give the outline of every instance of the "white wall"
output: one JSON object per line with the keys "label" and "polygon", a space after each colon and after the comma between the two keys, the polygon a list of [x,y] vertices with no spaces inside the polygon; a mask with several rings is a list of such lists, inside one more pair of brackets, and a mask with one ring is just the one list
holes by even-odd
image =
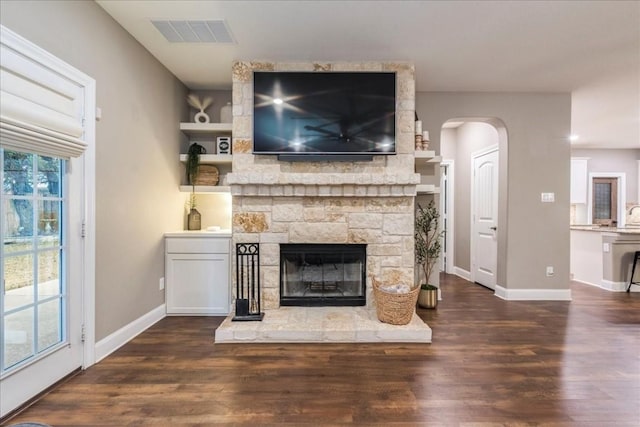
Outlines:
{"label": "white wall", "polygon": [[638,204],[638,179],[639,181],[638,161],[640,158],[640,149],[571,149],[571,157],[583,157],[588,158],[587,165],[588,173],[600,172],[598,173],[611,172],[624,173],[626,176],[626,199],[627,203],[634,204]]}
{"label": "white wall", "polygon": [[440,150],[441,148],[440,154],[444,160],[451,160],[455,161],[456,157],[457,149],[456,138],[457,140],[457,128],[446,128],[442,129],[440,137],[441,139]]}
{"label": "white wall", "polygon": [[163,236],[164,231],[183,229],[183,195],[178,190],[181,174],[178,158],[181,136],[178,123],[187,118],[186,88],[96,3],[88,1],[2,1],[2,24],[94,78],[97,85],[97,104],[102,110],[102,118],[96,125],[96,201],[97,205],[96,232],[96,341],[102,339],[162,304],[165,292],[159,290],[158,281],[164,275]]}
{"label": "white wall", "polygon": [[[499,255],[498,284],[508,289],[522,289],[567,290],[569,286],[569,233],[570,147],[567,137],[570,133],[571,111],[571,99],[569,94],[499,93],[420,92],[416,96],[416,110],[423,123],[423,129],[431,132],[433,149],[440,151],[440,130],[446,121],[453,119],[495,118],[505,126],[505,130],[499,130],[499,138],[509,140],[506,147],[500,146],[500,189],[499,215],[501,228],[507,232],[499,235]],[[540,203],[541,192],[555,192],[555,203]],[[555,276],[545,277],[546,266],[554,266]]]}

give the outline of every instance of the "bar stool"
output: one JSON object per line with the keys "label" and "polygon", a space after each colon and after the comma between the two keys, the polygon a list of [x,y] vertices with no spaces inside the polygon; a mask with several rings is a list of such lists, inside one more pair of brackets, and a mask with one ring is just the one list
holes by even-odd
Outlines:
{"label": "bar stool", "polygon": [[634,282],[633,280],[636,267],[640,258],[640,251],[636,251],[635,254],[634,261],[631,274],[629,281],[629,286],[628,284],[627,292],[631,292],[630,291],[631,286],[635,284],[636,285],[640,286],[640,282]]}

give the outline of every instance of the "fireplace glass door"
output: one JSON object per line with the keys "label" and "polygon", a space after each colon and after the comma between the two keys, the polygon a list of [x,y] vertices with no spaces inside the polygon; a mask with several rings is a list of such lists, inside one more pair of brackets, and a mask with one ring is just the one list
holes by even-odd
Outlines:
{"label": "fireplace glass door", "polygon": [[366,245],[318,244],[283,244],[280,248],[280,305],[285,306],[360,306],[365,304]]}

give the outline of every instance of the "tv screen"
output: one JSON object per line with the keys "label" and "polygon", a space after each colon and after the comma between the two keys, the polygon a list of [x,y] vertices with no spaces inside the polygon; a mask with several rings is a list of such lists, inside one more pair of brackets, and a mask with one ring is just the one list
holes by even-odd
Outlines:
{"label": "tv screen", "polygon": [[395,132],[396,76],[394,72],[254,72],[253,98],[254,102],[253,154],[277,154],[312,155],[395,154]]}

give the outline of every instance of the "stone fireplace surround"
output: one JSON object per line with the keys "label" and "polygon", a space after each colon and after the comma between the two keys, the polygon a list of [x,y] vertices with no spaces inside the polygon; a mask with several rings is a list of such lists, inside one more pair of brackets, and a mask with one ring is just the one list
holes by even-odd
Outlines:
{"label": "stone fireplace surround", "polygon": [[[421,177],[414,172],[414,133],[415,101],[414,69],[413,64],[390,62],[342,63],[311,63],[236,62],[233,67],[233,171],[226,176],[233,197],[232,208],[233,243],[260,243],[260,268],[262,292],[262,306],[266,311],[281,312],[285,308],[279,308],[279,245],[287,243],[354,243],[367,245],[367,271],[366,302],[369,313],[374,304],[371,285],[371,275],[384,283],[414,283],[414,251],[413,228],[416,187]],[[277,156],[252,155],[252,74],[254,70],[281,71],[395,71],[397,77],[396,100],[396,155],[376,156],[369,162],[281,162]],[[414,316],[427,330],[430,343],[430,329]]]}

